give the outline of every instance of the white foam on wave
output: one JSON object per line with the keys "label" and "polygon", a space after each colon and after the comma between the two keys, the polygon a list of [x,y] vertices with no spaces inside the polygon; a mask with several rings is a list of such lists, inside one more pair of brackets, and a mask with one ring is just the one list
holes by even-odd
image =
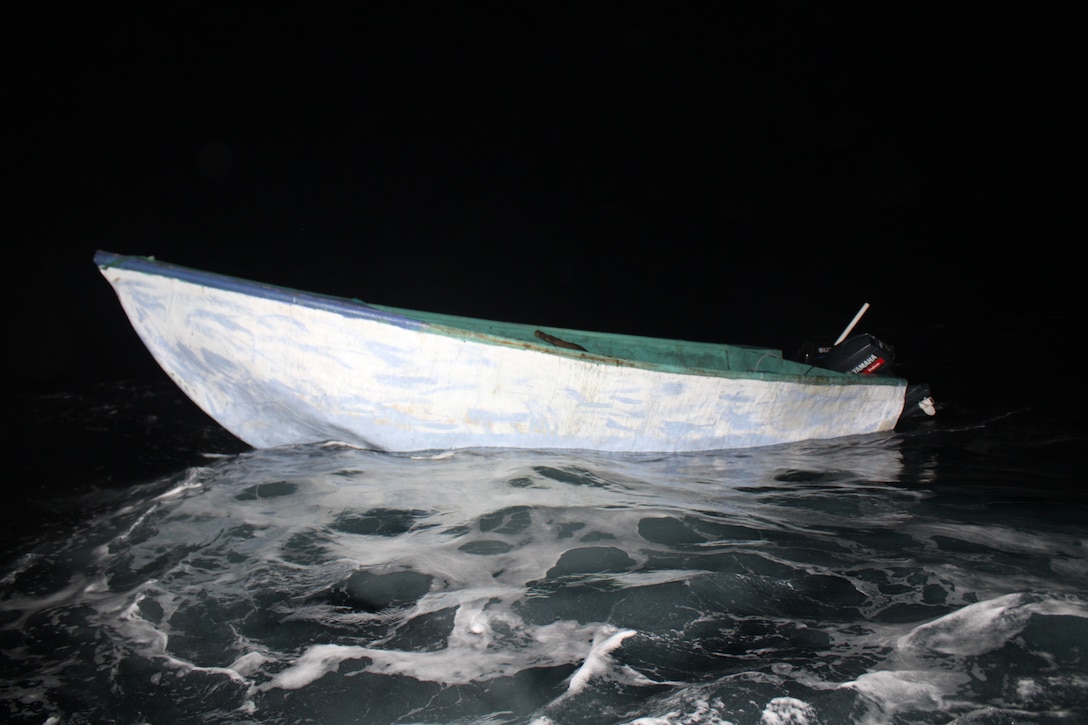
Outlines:
{"label": "white foam on wave", "polygon": [[911,535],[920,540],[932,540],[935,536],[972,543],[1002,551],[1047,557],[1061,555],[1084,556],[1085,540],[1079,536],[1048,532],[1044,534],[994,524],[982,525],[967,524],[962,522],[930,522],[913,524],[907,529]]}
{"label": "white foam on wave", "polygon": [[[1021,634],[1033,615],[1060,615],[1088,618],[1088,607],[1078,599],[1023,593],[1012,593],[968,605],[958,610],[915,628],[895,641],[894,650],[884,669],[869,672],[840,686],[858,691],[871,706],[870,712],[860,721],[865,725],[887,722],[895,713],[944,711],[957,701],[962,689],[972,678],[962,662],[964,658],[977,657],[1001,648]],[[1022,681],[1017,685],[1023,698],[1030,696],[1038,685],[1032,681]]]}
{"label": "white foam on wave", "polygon": [[251,651],[238,657],[229,665],[229,669],[243,677],[248,677],[253,675],[268,661],[267,657],[259,652]]}
{"label": "white foam on wave", "polygon": [[365,647],[329,644],[311,646],[288,668],[275,676],[268,687],[292,690],[301,688],[321,678],[326,674],[337,670],[341,662],[366,656],[370,649]]}
{"label": "white foam on wave", "polygon": [[577,693],[594,677],[609,677],[636,684],[658,684],[625,667],[618,667],[608,655],[636,632],[628,630],[620,631],[608,625],[586,625],[564,621],[536,627],[526,627],[517,646],[481,647],[470,638],[474,630],[480,633],[480,645],[487,642],[486,634],[489,627],[478,612],[467,624],[470,636],[453,636],[444,649],[425,651],[407,651],[355,645],[324,644],[311,646],[288,667],[254,690],[281,689],[300,689],[337,670],[347,660],[367,660],[363,670],[370,674],[408,676],[420,681],[436,682],[445,685],[462,685],[513,676],[528,668],[554,667],[583,662],[569,679],[568,692]]}
{"label": "white foam on wave", "polygon": [[[729,708],[722,699],[700,688],[683,690],[667,700],[669,707],[664,713],[657,715],[646,715],[624,722],[624,725],[738,725],[728,715]],[[820,721],[816,708],[803,700],[789,696],[773,697],[767,702],[760,714],[758,725],[819,725]],[[542,719],[533,721],[532,725],[552,725],[551,720]],[[751,706],[756,703],[748,701]]]}
{"label": "white foam on wave", "polygon": [[1088,610],[1082,603],[1022,593],[1014,593],[969,605],[929,623],[919,626],[899,640],[898,647],[901,653],[923,654],[928,652],[964,656],[978,655],[999,648],[1022,631],[1031,616],[1037,614],[1088,617]]}
{"label": "white foam on wave", "polygon": [[0,603],[0,611],[12,615],[19,613],[4,625],[6,629],[21,629],[29,618],[40,612],[58,609],[80,601],[85,592],[92,591],[98,584],[100,577],[89,579],[82,576],[75,576],[64,586],[46,595],[36,596],[23,594],[6,596]]}
{"label": "white foam on wave", "polygon": [[204,486],[199,477],[203,469],[195,468],[188,470],[185,479],[166,491],[154,497],[153,501],[165,501],[175,499],[194,491],[199,491],[203,490]]}
{"label": "white foam on wave", "polygon": [[809,704],[794,697],[778,697],[771,700],[765,707],[761,714],[760,725],[809,725],[815,722],[816,710]]}
{"label": "white foam on wave", "polygon": [[966,675],[950,672],[900,670],[896,671],[878,671],[865,674],[843,686],[859,692],[873,705],[872,709],[860,719],[860,725],[881,725],[889,721],[894,714],[902,712],[927,712],[943,710],[946,705],[946,697],[969,679]]}
{"label": "white foam on wave", "polygon": [[[582,691],[591,678],[603,676],[607,674],[612,665],[610,653],[622,645],[624,640],[637,634],[634,630],[623,630],[610,633],[606,630],[595,633],[592,648],[580,667],[569,677],[568,692],[573,694]],[[643,684],[653,684],[649,679],[638,675]]]}
{"label": "white foam on wave", "polygon": [[[736,725],[730,720],[724,719],[718,711],[722,704],[720,700],[716,699],[712,702],[704,697],[687,698],[682,709],[672,709],[663,714],[654,716],[644,716],[624,722],[624,725]],[[551,721],[535,721],[530,725],[551,725]]]}

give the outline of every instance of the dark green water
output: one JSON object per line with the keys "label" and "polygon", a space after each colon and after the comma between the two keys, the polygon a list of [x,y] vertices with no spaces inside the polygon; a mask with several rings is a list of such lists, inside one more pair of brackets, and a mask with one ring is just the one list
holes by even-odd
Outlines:
{"label": "dark green water", "polygon": [[330,445],[250,452],[188,409],[170,388],[136,385],[38,401],[39,431],[81,428],[83,462],[28,449],[14,465],[40,482],[11,519],[0,597],[0,712],[8,722],[499,723],[1065,723],[1088,718],[1088,519],[1079,458],[1085,440],[1040,416],[1013,411],[991,416],[952,411],[914,430],[874,437],[733,452],[665,457],[502,451],[393,455]]}

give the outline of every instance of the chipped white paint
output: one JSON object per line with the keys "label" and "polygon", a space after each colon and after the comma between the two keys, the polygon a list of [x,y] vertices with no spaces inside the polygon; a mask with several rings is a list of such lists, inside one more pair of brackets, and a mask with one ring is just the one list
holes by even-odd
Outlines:
{"label": "chipped white paint", "polygon": [[893,428],[903,407],[905,381],[858,385],[854,378],[747,373],[695,374],[623,364],[538,344],[465,334],[350,301],[307,294],[197,272],[180,276],[149,261],[131,265],[128,258],[100,253],[96,258],[135,329],[160,366],[195,403],[234,435],[256,447],[334,440],[393,451],[479,447],[553,448],[637,452],[671,452],[748,447],[885,431]]}

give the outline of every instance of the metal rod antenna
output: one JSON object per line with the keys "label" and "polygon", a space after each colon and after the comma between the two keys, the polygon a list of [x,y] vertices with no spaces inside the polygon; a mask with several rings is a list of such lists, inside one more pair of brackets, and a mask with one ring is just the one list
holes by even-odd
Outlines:
{"label": "metal rod antenna", "polygon": [[841,334],[835,342],[834,345],[838,345],[846,338],[869,308],[870,304],[866,301],[862,306],[853,319]]}

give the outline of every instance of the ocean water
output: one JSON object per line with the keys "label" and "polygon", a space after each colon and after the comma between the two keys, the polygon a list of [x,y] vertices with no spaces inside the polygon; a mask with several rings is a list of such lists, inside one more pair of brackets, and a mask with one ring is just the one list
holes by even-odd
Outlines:
{"label": "ocean water", "polygon": [[1082,492],[1084,433],[1029,410],[943,411],[936,418],[892,434],[740,451],[668,456],[621,456],[576,452],[470,450],[393,456],[334,443],[257,451],[244,447],[198,413],[167,383],[133,383],[36,398],[8,470],[26,484],[8,504],[0,601],[0,720],[16,723],[633,723],[641,725],[899,723],[1088,723],[1088,498]]}

